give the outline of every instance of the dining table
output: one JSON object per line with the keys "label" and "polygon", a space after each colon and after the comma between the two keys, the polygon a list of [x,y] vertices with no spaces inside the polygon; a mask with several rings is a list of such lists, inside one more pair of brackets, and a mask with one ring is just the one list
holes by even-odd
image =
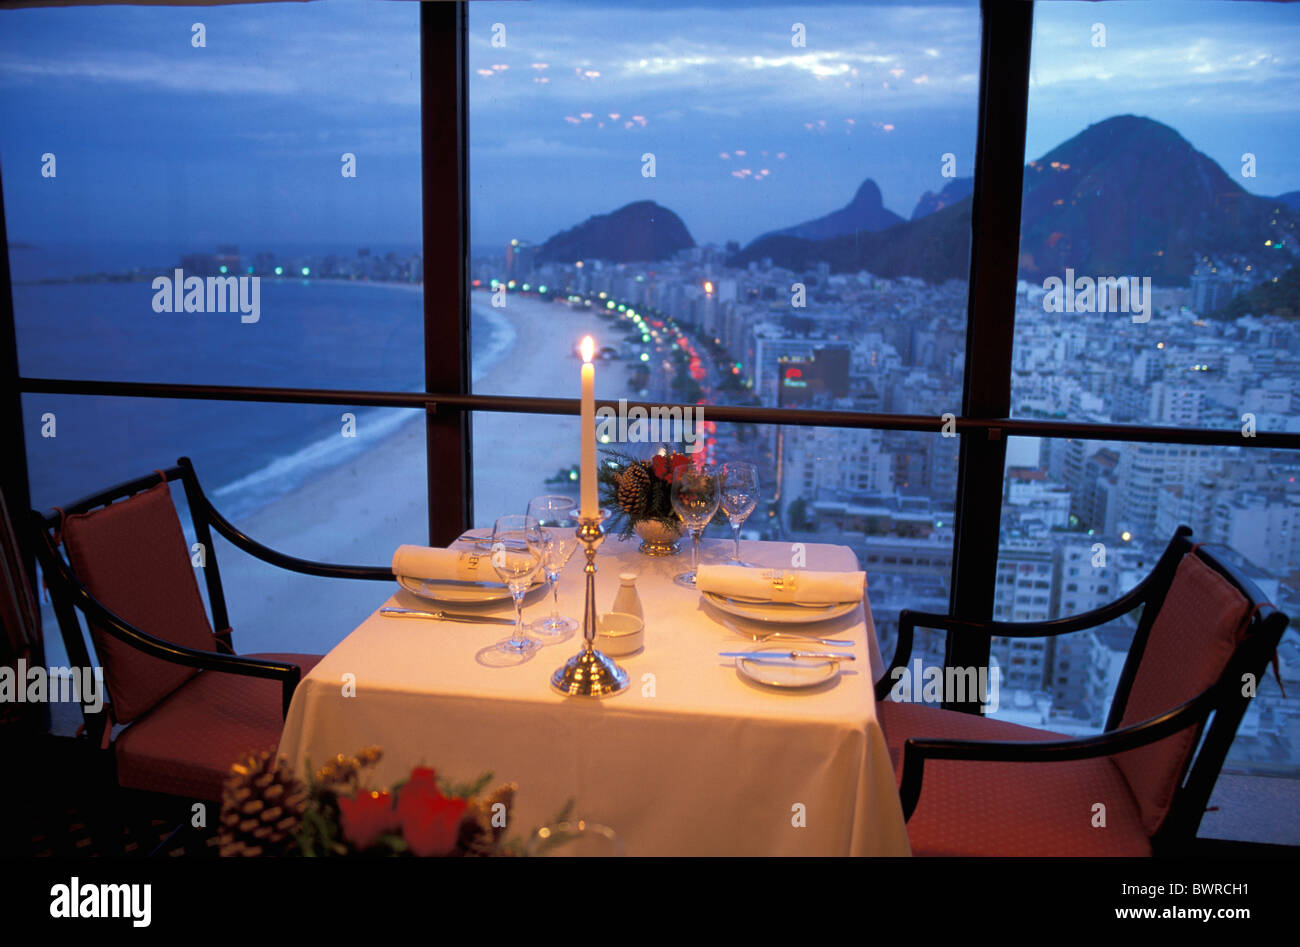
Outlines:
{"label": "dining table", "polygon": [[[869,602],[869,574],[861,604],[841,616],[810,624],[780,625],[725,613],[694,589],[675,584],[672,577],[689,567],[689,549],[674,557],[641,554],[637,540],[609,536],[597,547],[596,610],[609,611],[623,573],[634,573],[644,616],[644,644],[639,652],[613,658],[629,677],[627,689],[605,698],[567,696],[551,686],[551,675],[583,646],[581,630],[549,640],[527,657],[504,655],[494,645],[512,631],[508,625],[387,616],[383,606],[514,617],[510,599],[474,606],[440,606],[398,585],[301,680],[286,717],[279,752],[301,779],[335,757],[378,745],[383,756],[368,774],[369,788],[385,788],[406,778],[415,765],[431,766],[441,778],[464,784],[490,771],[493,783],[517,785],[506,838],[523,841],[562,812],[612,828],[629,856],[905,856],[911,854],[897,787],[874,696],[874,681],[884,672]],[[782,688],[756,682],[721,652],[753,650],[779,643],[751,640],[773,631],[853,642],[833,649],[853,654],[831,679],[812,687]],[[860,568],[854,552],[844,545],[743,541],[743,560],[763,568],[856,571]],[[581,547],[559,575],[558,599],[561,612],[582,622],[585,587]],[[549,615],[553,598],[544,583],[524,600],[525,622]],[[727,564],[733,542],[708,538],[701,543],[700,563]],[[781,648],[831,650],[814,643],[780,640]]]}

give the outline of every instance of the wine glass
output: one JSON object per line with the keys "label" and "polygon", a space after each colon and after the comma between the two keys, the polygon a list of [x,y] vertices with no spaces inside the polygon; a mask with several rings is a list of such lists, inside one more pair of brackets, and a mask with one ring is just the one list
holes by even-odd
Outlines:
{"label": "wine glass", "polygon": [[736,565],[747,566],[752,564],[742,561],[740,553],[740,530],[743,523],[756,507],[759,495],[759,483],[757,469],[753,463],[734,461],[723,464],[721,470],[721,508],[728,518],[733,531],[734,549],[732,560]]}
{"label": "wine glass", "polygon": [[558,586],[559,576],[578,546],[575,500],[568,497],[553,495],[544,495],[533,498],[528,505],[528,515],[536,519],[544,535],[544,553],[542,566],[552,587],[553,605],[550,616],[529,623],[528,630],[537,636],[556,637],[576,630],[579,624],[575,619],[560,615],[558,604]]}
{"label": "wine glass", "polygon": [[720,501],[719,480],[715,468],[710,465],[698,465],[688,464],[675,469],[671,489],[671,505],[693,536],[692,571],[674,575],[674,582],[692,589],[696,587],[696,575],[698,570],[699,546],[702,533],[718,509]]}
{"label": "wine glass", "polygon": [[530,516],[509,515],[497,518],[492,533],[490,560],[495,571],[511,592],[516,610],[516,620],[513,634],[495,645],[499,651],[521,656],[531,655],[539,646],[537,640],[527,637],[522,620],[522,607],[524,596],[543,559],[545,542],[543,533],[536,519]]}

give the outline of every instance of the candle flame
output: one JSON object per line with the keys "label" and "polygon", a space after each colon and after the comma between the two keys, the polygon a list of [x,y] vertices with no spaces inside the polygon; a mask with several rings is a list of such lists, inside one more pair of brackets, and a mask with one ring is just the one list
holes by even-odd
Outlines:
{"label": "candle flame", "polygon": [[584,363],[590,363],[593,358],[595,345],[594,340],[591,336],[585,336],[581,343],[580,350]]}

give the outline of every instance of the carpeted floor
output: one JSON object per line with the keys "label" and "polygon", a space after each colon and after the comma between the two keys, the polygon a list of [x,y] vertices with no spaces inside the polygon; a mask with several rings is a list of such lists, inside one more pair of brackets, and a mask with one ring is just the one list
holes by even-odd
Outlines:
{"label": "carpeted floor", "polygon": [[5,778],[0,781],[0,855],[15,857],[80,857],[217,856],[215,844],[216,811],[209,809],[206,828],[193,828],[188,807],[181,801],[155,799],[119,792],[104,766],[105,759],[80,741],[45,735],[28,735],[11,728],[0,728],[0,753],[5,762]]}
{"label": "carpeted floor", "polygon": [[11,853],[19,857],[138,857],[142,856],[167,857],[216,857],[216,838],[213,832],[193,829],[177,832],[177,826],[162,819],[137,819],[133,824],[111,825],[72,805],[61,812],[44,812],[32,825],[32,832],[27,850]]}

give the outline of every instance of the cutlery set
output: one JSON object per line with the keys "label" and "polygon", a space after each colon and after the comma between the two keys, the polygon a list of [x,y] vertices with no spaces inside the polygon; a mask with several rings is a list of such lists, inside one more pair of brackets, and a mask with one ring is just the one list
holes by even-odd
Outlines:
{"label": "cutlery set", "polygon": [[[853,661],[857,659],[853,653],[845,651],[794,650],[723,651],[717,656],[761,662],[784,662],[810,660],[821,662],[830,661]],[[386,606],[380,609],[380,614],[390,617],[503,625],[514,625],[514,619],[470,613],[441,610],[436,611]],[[716,619],[725,627],[739,636],[760,644],[771,641],[796,642],[833,647],[850,647],[855,643],[851,640],[817,637],[809,635],[776,631],[755,632],[743,629],[727,618],[717,615]],[[734,597],[748,604],[759,604],[764,600]],[[807,605],[812,609],[826,606]]]}
{"label": "cutlery set", "polygon": [[[800,634],[777,632],[752,632],[742,629],[730,620],[719,616],[718,621],[730,630],[757,643],[763,643],[774,640],[785,641],[797,641],[807,644],[850,647],[855,643],[850,640],[822,638]],[[855,660],[854,654],[836,651],[830,652],[793,651],[774,651],[724,652],[719,653],[719,657],[740,657],[750,660],[776,660],[785,661],[803,659],[812,659],[821,660],[832,659]]]}
{"label": "cutlery set", "polygon": [[842,660],[856,660],[855,654],[844,652],[782,651],[738,651],[734,652],[720,652],[719,657],[743,658],[749,660],[779,660],[783,661],[797,659],[807,658],[823,660],[827,659]]}
{"label": "cutlery set", "polygon": [[[380,609],[380,614],[391,617],[506,625],[513,625],[512,619],[468,613],[451,612],[443,610],[433,611],[386,606]],[[834,651],[792,651],[728,651],[719,653],[719,657],[737,658],[759,661],[785,661],[805,659],[826,660],[857,660],[853,653]],[[720,619],[723,625],[738,634],[759,643],[774,639],[793,640],[830,646],[850,646],[854,643],[849,640],[820,638],[809,636],[776,632],[748,633],[726,619]]]}

